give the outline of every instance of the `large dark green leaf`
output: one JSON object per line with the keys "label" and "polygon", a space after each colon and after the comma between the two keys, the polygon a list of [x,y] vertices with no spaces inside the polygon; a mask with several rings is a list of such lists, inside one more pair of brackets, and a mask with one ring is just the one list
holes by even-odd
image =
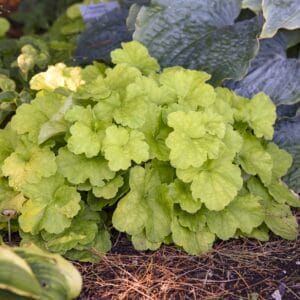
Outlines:
{"label": "large dark green leaf", "polygon": [[276,125],[275,132],[274,141],[281,147],[288,151],[293,157],[293,164],[288,173],[284,178],[284,181],[288,184],[290,188],[299,193],[300,193],[300,115],[290,119],[285,119],[278,121]]}
{"label": "large dark green leaf", "polygon": [[287,40],[282,32],[272,39],[261,40],[259,54],[252,62],[248,73],[242,81],[228,82],[226,85],[241,95],[250,98],[258,92],[262,91],[269,95],[276,105],[297,103],[300,99],[300,58],[288,58],[286,54]]}
{"label": "large dark green leaf", "polygon": [[255,18],[235,23],[235,20],[240,13],[241,0],[235,0],[222,1],[216,0],[188,0],[184,1],[178,0],[152,0],[150,6],[142,7],[136,19],[136,30],[133,37],[145,45],[153,56],[159,61],[160,65],[164,67],[178,65],[193,69],[202,69],[212,74],[214,83],[218,83],[226,78],[241,79],[246,73],[251,59],[256,55],[258,44],[256,37],[260,31],[260,23],[258,18]]}

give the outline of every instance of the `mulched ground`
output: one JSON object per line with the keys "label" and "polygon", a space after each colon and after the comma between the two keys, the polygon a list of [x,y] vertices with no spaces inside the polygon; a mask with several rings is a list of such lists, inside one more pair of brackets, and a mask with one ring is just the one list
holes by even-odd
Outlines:
{"label": "mulched ground", "polygon": [[[107,254],[99,264],[75,263],[83,275],[84,285],[79,300],[118,299],[127,299],[131,300],[138,299],[165,300],[174,299],[215,299],[260,300],[264,299],[287,300],[300,299],[300,238],[296,241],[291,242],[274,237],[268,242],[264,243],[251,240],[232,240],[215,244],[214,248],[210,253],[197,257],[188,255],[174,247],[166,246],[155,252],[138,252],[134,250],[125,236],[119,235],[111,252]],[[298,219],[300,222],[300,214],[298,210]]]}

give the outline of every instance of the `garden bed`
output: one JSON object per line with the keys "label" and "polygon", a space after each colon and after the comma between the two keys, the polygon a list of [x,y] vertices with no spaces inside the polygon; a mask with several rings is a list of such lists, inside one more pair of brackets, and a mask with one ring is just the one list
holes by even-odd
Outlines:
{"label": "garden bed", "polygon": [[[138,252],[134,250],[126,237],[122,235],[116,235],[114,247],[103,259],[99,264],[76,263],[83,277],[84,283],[80,300],[109,299],[205,299],[285,299],[289,300],[300,299],[300,239],[290,242],[273,236],[269,242],[262,242],[250,240],[233,240],[216,243],[213,250],[207,254],[198,257],[188,255],[172,246],[165,246],[154,252]],[[298,210],[298,223],[300,219],[300,214]]]}

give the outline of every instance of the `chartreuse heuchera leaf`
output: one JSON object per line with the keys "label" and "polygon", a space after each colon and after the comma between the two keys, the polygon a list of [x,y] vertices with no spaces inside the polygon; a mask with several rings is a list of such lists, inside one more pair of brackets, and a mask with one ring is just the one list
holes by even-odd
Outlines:
{"label": "chartreuse heuchera leaf", "polygon": [[[232,238],[243,237],[267,240],[269,231],[287,239],[294,239],[297,235],[297,222],[290,207],[300,207],[299,198],[282,183],[281,178],[287,173],[292,161],[292,157],[269,140],[273,139],[275,116],[275,105],[263,92],[253,96],[251,101],[238,95],[225,88],[214,88],[207,82],[211,76],[204,72],[175,67],[161,70],[157,62],[143,45],[133,40],[111,54],[116,67],[104,67],[99,64],[74,69],[62,68],[63,80],[51,77],[55,69],[50,69],[38,77],[41,83],[49,74],[51,86],[41,84],[34,100],[19,107],[15,115],[5,128],[0,130],[0,212],[13,211],[12,217],[22,238],[22,243],[32,242],[46,250],[59,253],[70,259],[95,262],[111,247],[109,227],[129,235],[134,246],[138,250],[157,249],[164,243],[174,243],[189,253],[197,255],[209,251],[217,238],[225,240]],[[0,219],[0,229],[5,228],[9,217],[3,215]],[[74,82],[80,83],[75,89]]]}

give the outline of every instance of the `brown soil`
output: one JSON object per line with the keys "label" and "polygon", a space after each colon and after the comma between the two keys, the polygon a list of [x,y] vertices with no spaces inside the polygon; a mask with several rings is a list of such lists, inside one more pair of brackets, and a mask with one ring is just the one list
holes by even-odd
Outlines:
{"label": "brown soil", "polygon": [[[287,300],[300,299],[300,239],[291,242],[274,237],[268,242],[262,242],[250,240],[233,240],[216,243],[213,250],[207,254],[197,257],[188,255],[184,252],[170,246],[164,246],[156,252],[138,252],[134,250],[125,236],[119,235],[111,252],[107,254],[99,264],[75,263],[83,275],[84,285],[79,300],[114,299],[149,299],[153,300],[160,299],[234,299],[243,300],[280,299]],[[300,215],[298,211],[298,219],[300,222]]]}

